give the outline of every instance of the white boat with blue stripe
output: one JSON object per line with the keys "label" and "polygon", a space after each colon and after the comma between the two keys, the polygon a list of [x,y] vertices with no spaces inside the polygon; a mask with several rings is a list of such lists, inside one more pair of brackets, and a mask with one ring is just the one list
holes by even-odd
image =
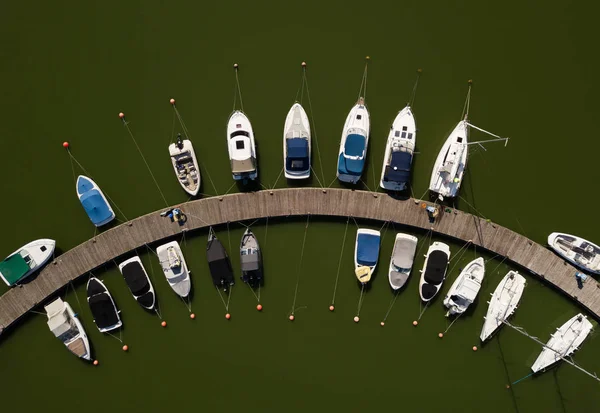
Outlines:
{"label": "white boat with blue stripe", "polygon": [[311,132],[308,117],[304,109],[299,103],[295,103],[291,108],[286,117],[284,128],[283,148],[284,154],[284,171],[286,179],[305,179],[310,177],[311,165]]}
{"label": "white boat with blue stripe", "polygon": [[366,159],[370,129],[370,119],[368,110],[362,96],[348,114],[343,130],[341,140],[336,175],[339,181],[356,184],[360,179],[364,169]]}
{"label": "white boat with blue stripe", "polygon": [[115,214],[105,196],[96,183],[91,179],[85,176],[80,175],[77,180],[76,185],[78,197],[85,211],[92,222],[97,228],[110,222],[115,218]]}

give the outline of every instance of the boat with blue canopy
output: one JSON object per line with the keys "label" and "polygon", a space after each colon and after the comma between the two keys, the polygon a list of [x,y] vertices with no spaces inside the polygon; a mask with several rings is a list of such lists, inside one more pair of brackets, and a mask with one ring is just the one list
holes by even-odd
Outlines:
{"label": "boat with blue canopy", "polygon": [[355,184],[359,181],[363,172],[365,164],[367,152],[370,127],[370,119],[368,110],[362,97],[361,97],[349,113],[345,122],[342,134],[339,152],[336,176],[341,181]]}
{"label": "boat with blue canopy", "polygon": [[354,264],[355,262],[355,274],[359,282],[364,285],[369,282],[374,272],[377,265],[380,246],[381,235],[379,231],[368,229],[358,229],[355,245]]}
{"label": "boat with blue canopy", "polygon": [[76,185],[78,197],[85,211],[92,222],[97,228],[110,222],[115,218],[115,214],[105,196],[96,183],[91,179],[85,176],[80,175],[77,180]]}
{"label": "boat with blue canopy", "polygon": [[283,144],[284,158],[284,169],[285,177],[289,179],[304,179],[309,178],[311,167],[311,132],[308,117],[304,109],[299,103],[295,103],[291,108],[286,117],[284,128],[284,140]]}

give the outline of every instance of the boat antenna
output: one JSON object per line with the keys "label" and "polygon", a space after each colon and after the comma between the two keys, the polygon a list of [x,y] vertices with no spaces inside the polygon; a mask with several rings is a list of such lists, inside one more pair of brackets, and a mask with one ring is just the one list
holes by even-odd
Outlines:
{"label": "boat antenna", "polygon": [[418,84],[422,70],[420,67],[418,70],[417,68],[417,75],[408,103],[407,101],[407,106],[412,107],[413,105],[417,89]]}
{"label": "boat antenna", "polygon": [[598,377],[596,373],[589,372],[578,365],[570,359],[564,357],[558,352],[539,340],[538,338],[530,335],[521,327],[513,325],[509,322],[505,320],[502,320],[503,323],[512,328],[523,335],[524,335],[533,340],[537,343],[541,345],[545,348],[555,353],[561,359],[579,370],[583,372],[594,379],[600,382],[600,378]]}
{"label": "boat antenna", "polygon": [[467,95],[463,109],[463,111],[461,117],[462,120],[467,120],[468,118],[470,106],[470,102],[472,83],[473,83],[472,79],[468,79],[468,90]]}

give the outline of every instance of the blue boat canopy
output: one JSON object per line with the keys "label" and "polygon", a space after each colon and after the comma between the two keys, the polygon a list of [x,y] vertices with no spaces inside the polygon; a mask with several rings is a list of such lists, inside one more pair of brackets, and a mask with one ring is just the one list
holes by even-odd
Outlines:
{"label": "blue boat canopy", "polygon": [[297,172],[309,170],[310,167],[309,162],[309,150],[308,141],[303,138],[294,138],[290,139],[286,139],[287,154],[286,163],[286,169],[289,171],[295,171]]}
{"label": "blue boat canopy", "polygon": [[81,196],[80,200],[91,221],[97,225],[103,223],[111,218],[113,214],[108,204],[98,190],[94,189],[86,192]]}
{"label": "blue boat canopy", "polygon": [[411,166],[412,160],[412,154],[405,152],[395,151],[397,152],[392,152],[390,165],[386,167],[384,177],[384,181],[402,183],[408,182],[410,177]]}
{"label": "blue boat canopy", "polygon": [[347,136],[344,147],[344,154],[347,156],[359,157],[363,157],[363,153],[366,148],[366,137],[362,135],[356,134],[351,134]]}
{"label": "blue boat canopy", "polygon": [[360,265],[367,266],[371,267],[377,264],[380,245],[380,236],[371,234],[359,234],[357,240],[357,263]]}
{"label": "blue boat canopy", "polygon": [[87,178],[83,176],[79,176],[78,180],[77,181],[77,190],[78,194],[83,194],[93,188],[93,183]]}

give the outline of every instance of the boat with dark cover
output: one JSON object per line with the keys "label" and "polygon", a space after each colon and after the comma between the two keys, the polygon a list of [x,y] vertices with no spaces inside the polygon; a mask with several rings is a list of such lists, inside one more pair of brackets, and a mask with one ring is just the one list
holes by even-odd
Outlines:
{"label": "boat with dark cover", "polygon": [[147,273],[139,257],[136,256],[125,261],[119,265],[119,269],[122,274],[129,289],[133,296],[140,305],[146,309],[153,310],[155,305],[155,295],[154,290]]}
{"label": "boat with dark cover", "polygon": [[122,323],[117,309],[114,300],[105,286],[100,280],[92,276],[87,283],[87,299],[95,322],[100,332],[106,332],[114,330],[121,327]]}
{"label": "boat with dark cover", "polygon": [[434,242],[429,248],[421,275],[419,291],[422,301],[426,302],[431,300],[439,291],[445,279],[447,268],[449,263],[450,251],[449,246],[440,242]]}
{"label": "boat with dark cover", "polygon": [[217,238],[213,231],[211,230],[208,237],[207,252],[207,259],[212,279],[214,284],[217,288],[222,287],[225,292],[227,292],[229,286],[233,286],[235,282],[232,267],[227,253],[223,245]]}

